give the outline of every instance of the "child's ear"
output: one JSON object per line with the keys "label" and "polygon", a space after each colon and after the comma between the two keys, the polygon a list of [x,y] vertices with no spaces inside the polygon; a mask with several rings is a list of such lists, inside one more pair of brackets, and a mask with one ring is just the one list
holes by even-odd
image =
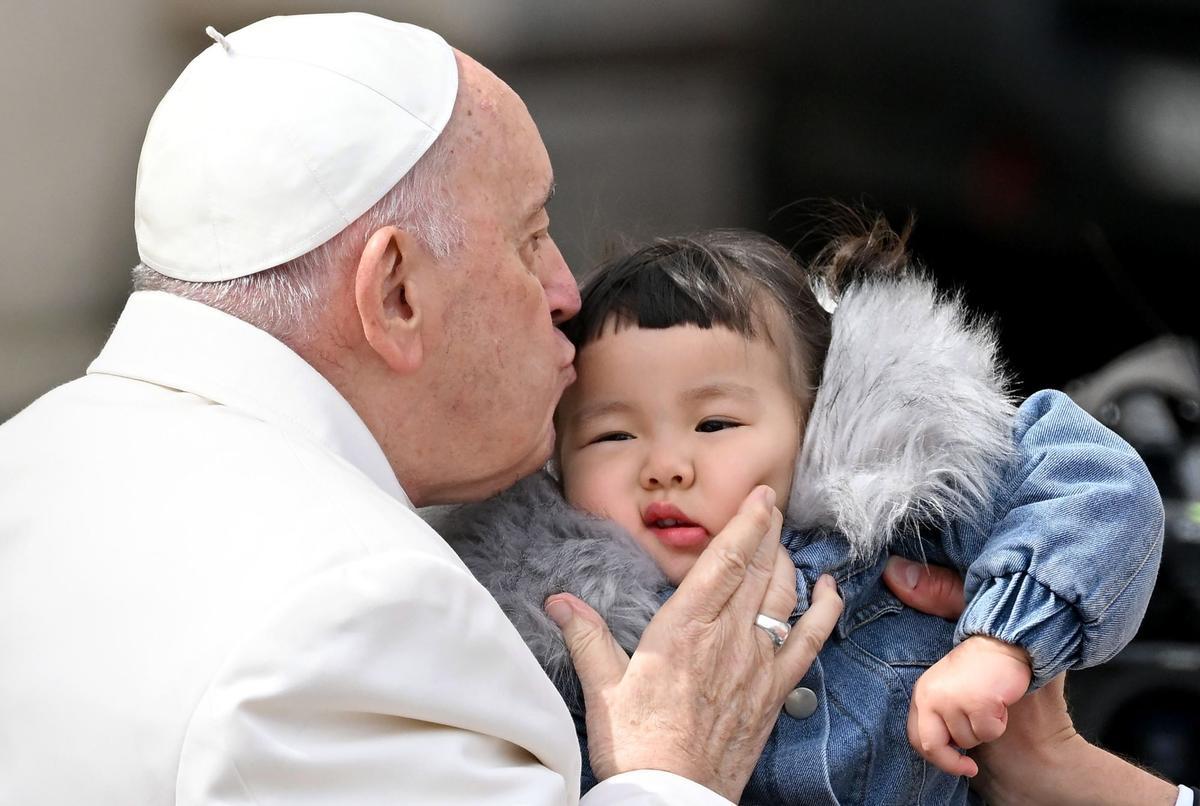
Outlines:
{"label": "child's ear", "polygon": [[423,309],[422,285],[431,259],[410,234],[395,227],[382,227],[371,235],[360,257],[355,276],[355,298],[364,336],[367,342],[390,369],[401,374],[411,374],[420,368],[424,357],[423,326],[426,315]]}

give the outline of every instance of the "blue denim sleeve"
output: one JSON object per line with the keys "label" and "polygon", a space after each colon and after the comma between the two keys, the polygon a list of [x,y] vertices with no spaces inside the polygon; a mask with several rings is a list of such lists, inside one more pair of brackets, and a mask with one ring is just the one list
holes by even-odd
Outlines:
{"label": "blue denim sleeve", "polygon": [[1154,585],[1161,554],[1164,518],[1161,497],[1143,461],[1130,446],[1079,408],[1063,393],[1043,390],[1021,405],[1014,424],[1015,456],[998,491],[989,517],[950,530],[945,548],[955,562],[966,569],[966,608],[956,628],[955,643],[973,635],[988,635],[1023,647],[1031,655],[1035,688],[1066,669],[1096,665],[1112,657],[1130,641],[1138,629]]}

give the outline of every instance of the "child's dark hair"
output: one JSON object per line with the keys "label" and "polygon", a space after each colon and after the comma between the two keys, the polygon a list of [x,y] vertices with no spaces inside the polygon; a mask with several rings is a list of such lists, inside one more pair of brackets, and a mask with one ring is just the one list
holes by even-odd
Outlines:
{"label": "child's dark hair", "polygon": [[[661,238],[646,246],[602,264],[582,281],[580,312],[562,328],[578,350],[600,337],[606,329],[631,327],[658,329],[688,324],[707,329],[721,325],[747,338],[789,338],[791,343],[775,346],[787,349],[793,382],[807,409],[819,384],[831,335],[831,317],[815,296],[813,278],[835,297],[848,286],[871,275],[902,273],[908,264],[904,244],[908,232],[895,236],[881,217],[876,219],[867,232],[833,239],[814,262],[816,274],[806,271],[785,247],[765,235],[745,230],[714,230],[683,237]],[[773,334],[768,325],[778,314],[787,325],[788,334]]]}

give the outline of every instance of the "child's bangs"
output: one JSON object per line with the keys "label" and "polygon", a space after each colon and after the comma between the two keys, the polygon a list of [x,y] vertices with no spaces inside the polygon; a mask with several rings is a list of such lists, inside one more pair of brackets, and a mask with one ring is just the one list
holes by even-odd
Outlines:
{"label": "child's bangs", "polygon": [[748,339],[764,335],[770,340],[767,311],[761,309],[771,304],[769,293],[745,271],[697,241],[678,238],[659,242],[603,266],[584,282],[581,292],[581,311],[562,328],[578,349],[600,337],[606,331],[631,327],[661,329],[684,325],[692,325],[707,329],[718,326],[726,327]]}

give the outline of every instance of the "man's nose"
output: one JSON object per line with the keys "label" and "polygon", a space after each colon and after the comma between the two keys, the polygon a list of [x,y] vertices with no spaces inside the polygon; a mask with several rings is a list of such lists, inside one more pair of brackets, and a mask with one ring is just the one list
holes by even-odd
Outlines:
{"label": "man's nose", "polygon": [[675,488],[689,488],[694,482],[694,464],[679,450],[653,450],[643,465],[641,476],[641,484],[646,489]]}
{"label": "man's nose", "polygon": [[553,324],[559,325],[571,318],[580,310],[581,302],[577,284],[557,245],[550,236],[546,236],[546,241],[543,246],[544,273],[543,289],[551,312]]}

